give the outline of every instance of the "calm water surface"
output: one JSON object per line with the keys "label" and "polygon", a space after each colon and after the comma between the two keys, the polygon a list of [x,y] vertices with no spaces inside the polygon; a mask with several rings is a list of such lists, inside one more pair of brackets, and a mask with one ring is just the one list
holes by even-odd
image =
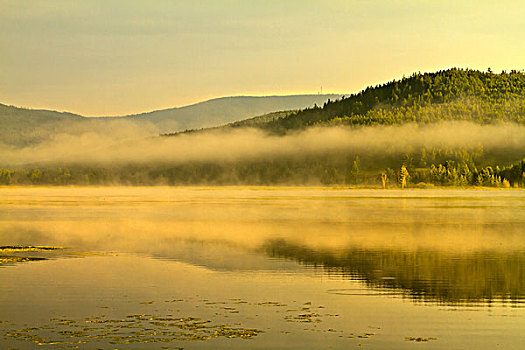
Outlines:
{"label": "calm water surface", "polygon": [[[301,188],[168,188],[107,187],[103,188],[0,188],[0,349],[233,349],[343,349],[363,347],[374,349],[524,349],[525,339],[525,192],[517,190],[354,190]],[[30,248],[26,246],[47,246],[61,249]]]}

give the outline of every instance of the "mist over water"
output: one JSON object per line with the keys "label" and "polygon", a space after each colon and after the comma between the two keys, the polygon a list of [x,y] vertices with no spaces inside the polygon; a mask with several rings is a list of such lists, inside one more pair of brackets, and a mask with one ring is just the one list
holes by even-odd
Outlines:
{"label": "mist over water", "polygon": [[518,159],[523,156],[523,145],[525,145],[525,126],[509,123],[483,125],[467,122],[445,122],[425,125],[408,124],[397,126],[380,126],[353,128],[345,127],[318,127],[295,132],[283,136],[271,135],[259,129],[222,129],[164,137],[152,137],[149,129],[138,129],[134,126],[120,128],[106,132],[91,132],[78,135],[60,133],[47,142],[27,147],[16,147],[0,144],[0,166],[21,166],[29,164],[44,164],[65,163],[95,165],[168,162],[179,163],[198,161],[216,162],[246,160],[270,160],[274,158],[317,155],[333,152],[350,152],[354,154],[367,155],[412,152],[424,148],[459,149],[493,151],[502,151]]}

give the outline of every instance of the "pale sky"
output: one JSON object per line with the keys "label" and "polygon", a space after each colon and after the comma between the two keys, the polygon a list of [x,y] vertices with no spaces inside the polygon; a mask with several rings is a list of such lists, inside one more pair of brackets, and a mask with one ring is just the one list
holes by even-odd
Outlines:
{"label": "pale sky", "polygon": [[419,71],[424,72],[455,67],[486,69],[490,67],[495,71],[525,68],[525,1],[471,1],[321,0],[211,0],[187,1],[135,0],[43,0],[0,0],[0,103],[28,107],[68,111],[90,116],[127,114],[185,105],[215,97],[239,95],[276,95],[320,92],[349,93]]}

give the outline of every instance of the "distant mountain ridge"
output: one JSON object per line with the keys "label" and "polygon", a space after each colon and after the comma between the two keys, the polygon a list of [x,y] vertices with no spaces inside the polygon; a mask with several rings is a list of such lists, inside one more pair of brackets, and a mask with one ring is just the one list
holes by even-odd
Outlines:
{"label": "distant mountain ridge", "polygon": [[172,123],[175,118],[178,123],[177,129],[183,129],[209,127],[246,119],[250,117],[254,117],[272,112],[288,110],[294,110],[321,105],[330,99],[338,98],[342,95],[330,94],[323,95],[300,95],[278,96],[238,96],[217,98],[182,107],[166,109],[126,116],[120,118],[131,119],[146,119],[161,127],[161,132],[165,132],[170,131],[173,127]]}
{"label": "distant mountain ridge", "polygon": [[162,133],[174,132],[187,129],[211,127],[281,110],[295,110],[322,104],[328,100],[340,97],[342,95],[327,94],[323,95],[256,96],[222,97],[186,106],[117,117],[85,117],[77,114],[47,110],[22,108],[0,104],[0,143],[21,147],[39,143],[58,135],[76,135],[93,132],[124,137],[128,134],[154,135]]}

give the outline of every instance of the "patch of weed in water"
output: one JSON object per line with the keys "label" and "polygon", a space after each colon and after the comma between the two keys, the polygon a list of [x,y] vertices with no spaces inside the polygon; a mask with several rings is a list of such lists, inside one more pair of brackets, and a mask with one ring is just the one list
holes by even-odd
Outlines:
{"label": "patch of weed in water", "polygon": [[405,341],[423,342],[427,342],[433,340],[437,340],[437,338],[431,337],[405,337]]}
{"label": "patch of weed in water", "polygon": [[233,299],[229,299],[232,304],[248,304],[248,302],[242,299],[236,298],[231,298]]}
{"label": "patch of weed in water", "polygon": [[31,251],[51,251],[64,249],[63,247],[45,246],[20,245],[9,245],[5,246],[0,246],[0,252],[12,252]]}
{"label": "patch of weed in water", "polygon": [[50,319],[50,323],[42,326],[18,329],[8,331],[5,336],[43,346],[70,348],[78,344],[88,343],[94,341],[98,342],[102,341],[111,344],[158,343],[166,343],[182,341],[204,341],[216,338],[230,338],[251,339],[264,332],[262,330],[237,326],[231,326],[227,324],[216,324],[209,320],[203,320],[193,317],[174,317],[170,315],[159,316],[143,314],[129,315],[122,319],[113,319],[102,316],[90,317],[80,321],[62,318],[56,318]]}
{"label": "patch of weed in water", "polygon": [[[244,315],[244,321],[255,320],[260,311],[264,314],[270,312],[283,313],[279,318],[283,321],[301,324],[300,331],[297,326],[284,327],[279,330],[277,324],[267,329],[277,331],[284,336],[298,331],[317,335],[360,340],[362,345],[377,333],[354,333],[334,328],[326,318],[340,316],[336,314],[320,313],[328,309],[314,305],[310,302],[293,302],[289,305],[276,301],[248,301],[241,299],[214,300],[202,299],[192,300],[211,309],[216,314],[204,318],[190,317],[170,313],[158,314],[157,310],[143,311],[139,313],[116,317],[100,315],[79,319],[71,319],[65,316],[51,319],[49,323],[39,327],[11,330],[4,336],[39,344],[44,348],[57,348],[70,349],[84,346],[79,344],[87,343],[91,345],[100,344],[112,344],[115,348],[120,344],[157,344],[156,348],[178,349],[181,343],[206,341],[217,338],[236,339],[253,339],[265,331],[255,328],[245,328],[237,316],[234,323],[228,323],[227,319],[231,313]],[[153,309],[158,301],[137,302],[142,308]],[[191,298],[165,300],[166,303],[177,302],[190,302]],[[10,324],[10,328],[16,327]]]}
{"label": "patch of weed in water", "polygon": [[356,336],[359,338],[363,339],[367,339],[377,334],[375,333],[363,333],[363,334]]}
{"label": "patch of weed in water", "polygon": [[18,263],[29,262],[39,261],[48,260],[45,258],[37,257],[17,256],[0,256],[0,266],[2,265],[6,265]]}
{"label": "patch of weed in water", "polygon": [[[21,245],[5,245],[0,247],[0,266],[5,265],[11,265],[19,263],[32,262],[38,261],[49,260],[45,257],[39,256],[30,256],[19,254],[20,253],[32,252],[39,253],[44,252],[55,251],[65,249],[61,247],[45,246]],[[7,253],[8,255],[4,255]]]}
{"label": "patch of weed in water", "polygon": [[288,306],[286,304],[282,304],[278,302],[272,301],[264,301],[266,302],[261,302],[256,305],[263,306],[269,306],[280,307],[284,307]]}
{"label": "patch of weed in water", "polygon": [[[311,322],[317,323],[321,322],[321,315],[312,311],[311,310],[311,302],[306,302],[299,311],[300,313],[296,315],[287,315],[285,316],[285,320],[289,322],[300,322],[313,323]],[[289,310],[292,311],[292,312],[297,310]]]}

